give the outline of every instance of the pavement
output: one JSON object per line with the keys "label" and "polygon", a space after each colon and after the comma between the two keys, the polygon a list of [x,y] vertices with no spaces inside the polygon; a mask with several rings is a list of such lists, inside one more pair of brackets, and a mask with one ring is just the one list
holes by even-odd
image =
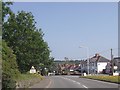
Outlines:
{"label": "pavement", "polygon": [[46,79],[44,81],[43,79],[40,83],[33,85],[35,86],[29,87],[32,88],[87,88],[85,89],[92,88],[110,88],[116,90],[114,88],[118,89],[116,88],[118,88],[118,84],[106,82],[102,81],[94,80],[83,78],[79,78],[79,76],[48,76],[44,78]]}

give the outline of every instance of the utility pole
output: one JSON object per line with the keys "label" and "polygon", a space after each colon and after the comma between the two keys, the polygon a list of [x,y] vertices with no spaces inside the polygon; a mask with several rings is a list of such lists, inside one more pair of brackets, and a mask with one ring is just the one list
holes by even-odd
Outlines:
{"label": "utility pole", "polygon": [[113,49],[111,47],[111,63],[112,75],[114,70],[113,68],[114,66],[113,63],[113,52],[112,54]]}
{"label": "utility pole", "polygon": [[87,50],[87,72],[89,76],[89,48],[84,46],[80,46],[79,48],[86,48]]}

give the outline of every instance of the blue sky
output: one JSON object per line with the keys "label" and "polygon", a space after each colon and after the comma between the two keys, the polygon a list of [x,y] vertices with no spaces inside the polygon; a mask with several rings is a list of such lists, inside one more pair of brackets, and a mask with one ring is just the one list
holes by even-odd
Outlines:
{"label": "blue sky", "polygon": [[70,3],[66,2],[62,3],[52,3],[54,2],[47,3],[49,2],[44,3],[40,2],[28,3],[16,2],[11,7],[14,12],[16,12],[22,10],[30,12],[32,12],[34,16],[37,23],[37,28],[42,28],[42,30],[45,34],[44,38],[46,42],[48,42],[51,51],[51,56],[52,56],[56,59],[64,59],[64,57],[68,57],[70,59],[82,59],[86,58],[86,49],[84,48],[79,48],[79,46],[84,46],[89,47],[89,52],[90,56],[96,54],[94,53],[99,53],[104,56],[108,58],[110,57],[110,48],[113,48],[113,52],[114,56],[117,56],[118,38],[118,10],[117,3],[113,2],[111,3],[106,2],[108,3],[102,2],[104,3],[82,2],[77,3],[79,2]]}
{"label": "blue sky", "polygon": [[21,2],[119,2],[119,0],[2,0],[6,2],[7,1]]}

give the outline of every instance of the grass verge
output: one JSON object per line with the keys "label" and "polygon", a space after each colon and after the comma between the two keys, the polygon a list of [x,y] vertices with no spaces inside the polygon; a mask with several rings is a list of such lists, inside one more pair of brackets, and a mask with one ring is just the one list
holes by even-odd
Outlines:
{"label": "grass verge", "polygon": [[16,79],[17,83],[16,84],[17,88],[27,88],[39,82],[43,79],[43,76],[42,76],[38,74],[32,74],[26,73],[28,74],[20,74],[20,76]]}
{"label": "grass verge", "polygon": [[43,77],[41,75],[37,74],[32,74],[29,73],[25,74],[20,74],[20,75],[17,79],[17,81],[26,80],[28,80],[32,78],[36,78],[43,79]]}
{"label": "grass verge", "polygon": [[109,82],[114,83],[119,83],[120,85],[120,76],[80,76],[80,78],[85,78],[97,80]]}

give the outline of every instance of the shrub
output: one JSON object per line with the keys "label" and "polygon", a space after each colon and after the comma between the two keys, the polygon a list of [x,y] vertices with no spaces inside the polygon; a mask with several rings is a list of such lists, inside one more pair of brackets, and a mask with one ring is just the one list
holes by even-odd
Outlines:
{"label": "shrub", "polygon": [[12,49],[9,48],[5,42],[4,40],[2,43],[2,71],[3,69],[2,76],[2,87],[4,90],[8,90],[13,89],[11,90],[15,89],[16,85],[16,80],[15,82],[16,79],[19,75],[18,67],[16,61],[16,57],[13,53]]}

